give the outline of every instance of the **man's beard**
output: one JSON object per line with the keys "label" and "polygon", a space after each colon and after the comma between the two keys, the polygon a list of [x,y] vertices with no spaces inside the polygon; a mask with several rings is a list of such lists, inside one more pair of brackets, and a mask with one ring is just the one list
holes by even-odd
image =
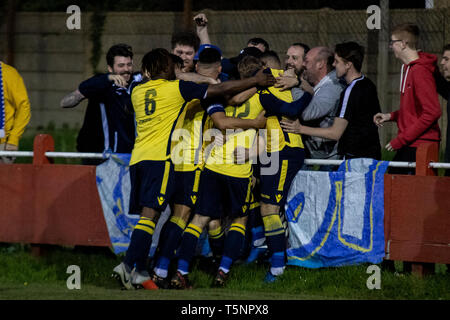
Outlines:
{"label": "man's beard", "polygon": [[286,65],[285,68],[285,70],[292,69],[294,69],[295,71],[295,67],[291,65]]}
{"label": "man's beard", "polygon": [[301,77],[304,71],[304,69],[302,66],[298,71],[294,66],[290,65],[288,65],[285,67],[285,71],[290,70],[292,69],[294,73],[297,77]]}
{"label": "man's beard", "polygon": [[446,69],[444,69],[443,68],[442,73],[444,77],[447,81],[450,81],[450,71]]}

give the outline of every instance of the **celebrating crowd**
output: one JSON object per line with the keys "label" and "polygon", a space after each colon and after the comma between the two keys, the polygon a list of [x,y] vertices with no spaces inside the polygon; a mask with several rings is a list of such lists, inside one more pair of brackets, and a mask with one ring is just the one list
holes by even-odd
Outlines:
{"label": "celebrating crowd", "polygon": [[[140,72],[133,72],[133,49],[127,44],[112,45],[107,54],[108,72],[83,81],[76,89],[61,100],[61,107],[74,107],[85,98],[89,99],[84,122],[78,137],[78,150],[84,152],[104,152],[131,153],[130,167],[131,189],[129,214],[140,215],[123,262],[114,268],[113,273],[124,288],[190,288],[189,274],[201,234],[206,228],[215,268],[214,286],[225,285],[233,263],[240,259],[253,260],[252,250],[257,242],[265,241],[268,247],[270,267],[263,281],[274,282],[283,274],[286,262],[286,232],[284,224],[284,206],[291,183],[299,170],[309,169],[303,159],[338,159],[369,158],[381,160],[381,147],[378,130],[386,121],[396,121],[399,134],[384,147],[389,151],[396,150],[396,161],[415,161],[415,150],[422,143],[440,143],[438,120],[442,114],[438,99],[438,93],[448,100],[450,93],[450,44],[444,47],[440,74],[436,56],[422,51],[418,48],[419,28],[412,24],[403,24],[392,28],[390,46],[396,58],[402,61],[399,110],[382,114],[376,86],[362,71],[365,48],[356,42],[339,43],[333,48],[323,46],[311,48],[301,41],[294,41],[287,49],[283,67],[280,59],[263,38],[252,38],[236,57],[224,58],[221,49],[210,41],[207,29],[208,21],[203,13],[195,17],[197,33],[184,32],[173,35],[171,50],[156,47],[144,55]],[[161,230],[157,251],[149,263],[148,256],[158,218],[169,204],[172,214]],[[334,166],[322,165],[319,170],[332,171]],[[449,146],[445,160],[450,163]]]}

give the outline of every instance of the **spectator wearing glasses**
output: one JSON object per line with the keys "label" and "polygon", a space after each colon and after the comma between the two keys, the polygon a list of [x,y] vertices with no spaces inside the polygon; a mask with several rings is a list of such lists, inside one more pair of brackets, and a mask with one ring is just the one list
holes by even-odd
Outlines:
{"label": "spectator wearing glasses", "polygon": [[[377,113],[373,119],[377,126],[381,127],[385,121],[397,121],[398,135],[384,147],[389,151],[397,151],[393,161],[416,162],[416,148],[424,143],[440,143],[440,129],[438,123],[441,113],[435,81],[433,75],[437,67],[437,59],[435,55],[423,52],[418,50],[419,28],[412,24],[401,24],[393,28],[391,35],[390,46],[396,58],[402,62],[400,82],[400,105],[399,110],[389,113]],[[415,169],[391,168],[389,173],[406,174],[414,174]]]}

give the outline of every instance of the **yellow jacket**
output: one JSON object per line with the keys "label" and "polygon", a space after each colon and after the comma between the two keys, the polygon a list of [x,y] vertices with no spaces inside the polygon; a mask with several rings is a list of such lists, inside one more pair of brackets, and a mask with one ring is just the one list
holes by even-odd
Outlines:
{"label": "yellow jacket", "polygon": [[0,61],[2,70],[2,74],[3,86],[5,117],[5,137],[0,138],[0,143],[7,143],[15,145],[19,145],[19,141],[24,131],[26,126],[29,122],[31,117],[30,105],[25,85],[21,76],[15,68]]}

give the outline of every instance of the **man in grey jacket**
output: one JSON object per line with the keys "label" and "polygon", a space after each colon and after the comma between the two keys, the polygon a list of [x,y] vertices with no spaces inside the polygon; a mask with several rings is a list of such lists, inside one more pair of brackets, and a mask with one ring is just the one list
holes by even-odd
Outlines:
{"label": "man in grey jacket", "polygon": [[[286,78],[277,80],[279,84],[282,88],[292,87],[292,95],[294,100],[300,99],[304,92],[306,91],[313,95],[312,100],[302,113],[301,118],[302,124],[312,127],[329,127],[333,124],[333,120],[336,115],[339,105],[340,95],[345,86],[336,76],[336,72],[332,66],[334,59],[334,54],[332,50],[326,47],[315,47],[308,51],[303,62],[304,71],[302,79],[288,79]],[[337,152],[337,142],[319,137],[303,136],[303,140],[306,147],[307,154],[306,158],[317,159],[341,159]],[[322,170],[328,170],[333,166],[323,166]]]}

